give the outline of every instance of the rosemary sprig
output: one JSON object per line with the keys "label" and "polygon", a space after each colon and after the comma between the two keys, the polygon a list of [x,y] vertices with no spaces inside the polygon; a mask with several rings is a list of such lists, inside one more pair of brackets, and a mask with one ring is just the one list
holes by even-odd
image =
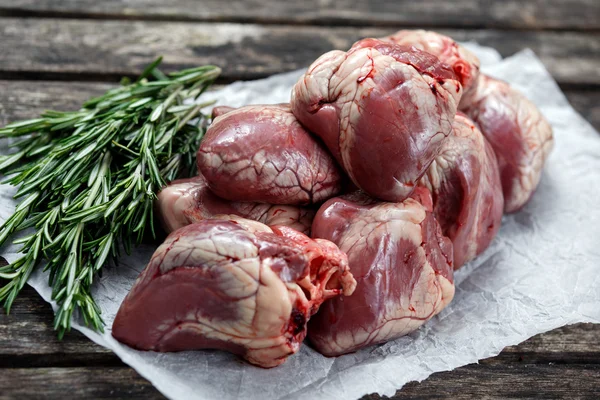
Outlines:
{"label": "rosemary sprig", "polygon": [[221,71],[216,66],[203,66],[166,75],[158,70],[159,59],[147,68],[136,82],[110,90],[106,94],[85,102],[81,110],[74,112],[47,111],[40,118],[11,124],[0,130],[0,138],[20,138],[12,146],[16,151],[9,155],[0,156],[0,173],[8,177],[4,182],[18,187],[16,197],[21,200],[14,213],[0,228],[0,246],[16,234],[26,234],[14,242],[21,245],[23,256],[9,265],[0,268],[0,277],[9,281],[0,290],[0,299],[8,313],[13,302],[33,271],[45,263],[53,298],[59,306],[55,318],[55,326],[61,338],[70,328],[72,315],[77,308],[86,324],[96,330],[104,329],[100,311],[90,292],[93,281],[107,263],[118,258],[121,246],[128,252],[148,234],[154,235],[153,204],[157,191],[184,172],[194,170],[196,149],[203,135],[206,119],[200,111],[206,104],[184,104],[184,100],[196,98],[211,85]]}

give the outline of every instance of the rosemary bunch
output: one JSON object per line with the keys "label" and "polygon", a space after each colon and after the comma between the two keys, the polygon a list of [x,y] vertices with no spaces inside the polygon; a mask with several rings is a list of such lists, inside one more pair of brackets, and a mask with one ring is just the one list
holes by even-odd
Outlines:
{"label": "rosemary bunch", "polygon": [[0,130],[0,138],[18,138],[11,146],[17,151],[0,158],[0,173],[8,177],[4,182],[19,187],[16,196],[20,201],[14,213],[0,228],[0,246],[17,233],[26,234],[14,242],[21,245],[23,256],[9,265],[0,268],[0,277],[9,281],[0,290],[0,298],[7,312],[34,269],[45,264],[53,291],[52,298],[59,304],[54,325],[61,337],[69,330],[73,313],[78,308],[85,324],[96,330],[104,329],[100,311],[89,291],[94,279],[108,261],[116,261],[122,246],[127,252],[147,234],[154,235],[153,218],[153,204],[156,192],[183,172],[194,170],[195,153],[203,134],[206,119],[200,111],[206,104],[184,104],[184,100],[197,97],[220,75],[219,67],[205,66],[165,75],[158,70],[160,58],[146,69],[137,82],[123,85],[85,103],[81,110],[73,112],[46,111],[40,118],[11,124]]}

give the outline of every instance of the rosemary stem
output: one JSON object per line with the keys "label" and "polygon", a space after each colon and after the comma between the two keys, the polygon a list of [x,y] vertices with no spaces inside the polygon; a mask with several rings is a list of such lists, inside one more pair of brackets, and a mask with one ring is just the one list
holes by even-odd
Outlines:
{"label": "rosemary stem", "polygon": [[[128,252],[146,236],[154,234],[152,202],[165,183],[176,178],[185,171],[194,171],[196,149],[203,135],[206,120],[200,111],[210,103],[187,105],[208,88],[220,73],[220,68],[206,66],[165,74],[158,70],[159,58],[148,67],[136,82],[113,89],[84,103],[80,110],[72,112],[47,111],[36,119],[12,123],[0,129],[0,138],[22,138],[12,146],[14,153],[0,156],[0,173],[8,178],[4,182],[18,187],[17,196],[19,202],[13,214],[0,227],[0,246],[16,234],[26,234],[16,241],[21,247],[22,257],[0,269],[0,277],[7,281],[0,289],[0,300],[7,311],[35,269],[45,261],[53,298],[59,304],[54,325],[60,338],[70,329],[72,314],[78,309],[85,324],[96,330],[103,330],[101,311],[90,293],[95,277],[109,263],[116,263],[122,247]],[[33,233],[25,233],[25,229],[33,229]]]}

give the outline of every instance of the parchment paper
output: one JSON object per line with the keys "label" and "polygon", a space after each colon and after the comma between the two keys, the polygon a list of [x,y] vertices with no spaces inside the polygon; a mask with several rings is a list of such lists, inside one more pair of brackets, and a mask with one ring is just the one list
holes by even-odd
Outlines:
{"label": "parchment paper", "polygon": [[[530,203],[518,214],[505,216],[499,235],[487,251],[456,274],[457,293],[449,307],[416,332],[400,339],[338,358],[325,358],[306,345],[282,366],[268,370],[254,367],[225,352],[203,351],[166,354],[136,351],[120,344],[111,337],[111,324],[119,305],[154,250],[145,246],[123,260],[119,268],[107,270],[93,291],[102,309],[107,328],[105,334],[97,334],[75,322],[73,326],[97,343],[110,349],[172,399],[329,399],[351,399],[375,392],[391,396],[408,381],[425,379],[434,372],[448,370],[498,354],[505,346],[517,344],[536,334],[577,322],[600,322],[600,135],[572,109],[554,81],[533,53],[529,49],[502,61],[495,50],[469,45],[482,59],[485,72],[508,81],[522,91],[539,106],[554,127],[555,148],[548,161],[540,187]],[[250,103],[274,103],[288,101],[290,89],[302,70],[259,81],[235,83],[218,92],[205,95],[227,105],[238,106]],[[0,186],[0,221],[4,221],[14,209],[13,188]],[[37,273],[28,282],[49,302],[50,292],[45,274]],[[16,258],[15,248],[6,247],[0,251],[10,262]],[[7,152],[6,143],[1,143],[0,152]]]}

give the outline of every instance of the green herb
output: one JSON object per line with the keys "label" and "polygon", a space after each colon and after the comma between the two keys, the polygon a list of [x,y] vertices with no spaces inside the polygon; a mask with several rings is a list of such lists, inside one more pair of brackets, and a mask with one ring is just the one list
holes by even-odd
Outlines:
{"label": "green herb", "polygon": [[14,242],[22,245],[22,257],[11,264],[0,268],[0,277],[9,281],[0,290],[0,298],[7,312],[33,271],[42,265],[49,271],[49,284],[53,287],[52,297],[58,304],[54,325],[61,337],[69,330],[73,313],[77,308],[86,324],[96,330],[104,329],[100,311],[89,291],[94,279],[106,264],[119,258],[121,245],[127,253],[148,234],[154,235],[153,204],[157,192],[169,181],[194,169],[196,150],[203,135],[206,119],[200,110],[208,104],[185,104],[184,100],[197,98],[220,75],[219,67],[203,66],[166,75],[158,70],[159,59],[148,67],[136,82],[110,90],[102,96],[87,101],[81,110],[74,112],[47,111],[40,118],[11,124],[0,130],[0,138],[19,138],[12,146],[16,151],[10,155],[0,156],[0,172],[8,178],[3,182],[19,187],[16,196],[21,201],[14,213],[0,228],[0,246],[16,233],[26,234]]}

